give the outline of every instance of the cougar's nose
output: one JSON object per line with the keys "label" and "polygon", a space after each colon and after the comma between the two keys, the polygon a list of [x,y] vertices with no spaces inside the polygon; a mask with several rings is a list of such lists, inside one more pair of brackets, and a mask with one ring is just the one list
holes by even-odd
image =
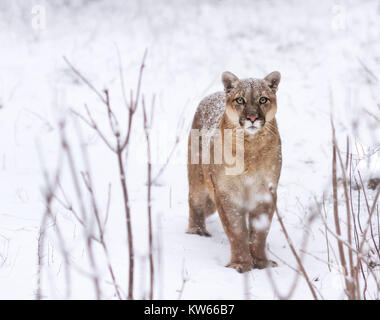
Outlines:
{"label": "cougar's nose", "polygon": [[247,116],[247,120],[251,121],[252,123],[256,122],[254,121],[257,120],[258,116],[257,115],[255,116]]}

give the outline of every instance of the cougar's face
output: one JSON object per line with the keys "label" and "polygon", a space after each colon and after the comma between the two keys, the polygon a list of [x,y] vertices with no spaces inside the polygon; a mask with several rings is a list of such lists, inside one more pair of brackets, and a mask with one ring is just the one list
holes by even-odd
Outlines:
{"label": "cougar's face", "polygon": [[254,134],[264,127],[265,123],[273,119],[277,111],[276,96],[277,87],[280,80],[280,72],[273,72],[263,79],[250,79],[239,80],[236,76],[229,72],[225,72],[222,76],[222,80],[225,88],[226,96],[226,113],[230,120],[249,134]]}

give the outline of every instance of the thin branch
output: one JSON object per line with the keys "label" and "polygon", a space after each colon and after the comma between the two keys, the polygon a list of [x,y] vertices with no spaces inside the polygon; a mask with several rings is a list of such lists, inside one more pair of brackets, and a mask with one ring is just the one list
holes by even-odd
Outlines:
{"label": "thin branch", "polygon": [[95,87],[87,78],[82,75],[82,73],[77,70],[64,55],[63,57],[64,61],[65,61],[72,71],[88,86],[98,97],[103,103],[106,103],[105,97],[98,91]]}
{"label": "thin branch", "polygon": [[273,192],[270,189],[271,193],[272,199],[277,217],[289,246],[296,260],[300,270],[302,273],[306,281],[312,295],[315,300],[318,300],[318,298],[304,267],[302,261],[296,251],[290,238],[285,226],[279,213],[278,210]]}
{"label": "thin branch", "polygon": [[[333,188],[334,210],[334,219],[336,232],[339,237],[341,237],[341,231],[339,218],[338,205],[337,179],[336,158],[336,143],[335,128],[333,122],[332,113],[330,116],[330,120],[332,131],[332,156],[333,154],[332,161],[332,180]],[[344,276],[346,287],[346,292],[350,300],[355,298],[351,296],[352,291],[350,282],[348,280],[348,274],[346,260],[344,251],[343,246],[341,241],[337,241],[340,260],[344,271]],[[330,102],[332,105],[332,100],[331,93],[330,91]]]}
{"label": "thin branch", "polygon": [[[154,287],[154,272],[153,249],[153,241],[152,218],[152,206],[151,202],[152,202],[151,196],[152,190],[151,192],[152,186],[152,175],[151,154],[150,133],[150,129],[152,122],[148,123],[146,110],[144,96],[142,97],[143,115],[143,125],[146,139],[147,149],[147,174],[148,178],[147,185],[147,201],[148,223],[148,232],[149,254],[150,278],[150,288],[149,299],[153,301]],[[153,96],[151,111],[153,113],[155,98]]]}

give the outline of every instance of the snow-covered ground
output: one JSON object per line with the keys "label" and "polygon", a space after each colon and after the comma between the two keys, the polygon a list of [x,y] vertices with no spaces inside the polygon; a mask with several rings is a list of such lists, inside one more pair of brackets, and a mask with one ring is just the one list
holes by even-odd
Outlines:
{"label": "snow-covered ground", "polygon": [[[21,1],[1,0],[0,5],[0,142],[0,299],[35,299],[37,285],[38,256],[37,252],[41,221],[45,208],[43,193],[44,181],[41,171],[41,157],[52,176],[60,156],[58,121],[63,118],[68,119],[68,138],[75,148],[78,169],[81,165],[76,124],[80,125],[83,140],[88,151],[98,204],[103,218],[106,209],[108,184],[112,185],[111,202],[105,234],[117,280],[125,297],[127,282],[128,259],[124,212],[116,159],[94,132],[70,113],[71,108],[85,116],[84,102],[89,106],[97,120],[109,135],[106,110],[93,93],[71,71],[63,59],[63,55],[101,90],[108,87],[112,105],[125,133],[127,115],[120,86],[118,51],[120,52],[127,91],[135,89],[142,57],[146,48],[148,52],[142,83],[142,91],[149,105],[154,93],[156,98],[152,128],[153,176],[162,168],[178,133],[181,140],[170,163],[153,188],[152,200],[156,271],[156,298],[170,299],[278,299],[265,270],[255,270],[243,275],[224,267],[229,261],[229,243],[216,213],[206,222],[212,237],[208,238],[185,234],[188,216],[186,159],[187,135],[197,103],[206,95],[222,89],[221,73],[227,69],[240,77],[262,77],[277,69],[283,74],[278,93],[278,120],[283,146],[283,166],[278,193],[278,209],[298,250],[305,231],[310,235],[304,265],[320,296],[327,300],[345,298],[341,273],[333,266],[329,271],[323,223],[319,219],[307,226],[307,216],[325,192],[328,216],[332,219],[331,176],[331,142],[330,111],[332,106],[339,143],[344,151],[347,134],[357,154],[379,145],[380,4],[378,0],[358,1],[266,1],[262,0],[144,1]],[[146,149],[141,104],[134,121],[126,176],[129,188],[136,259],[135,298],[147,297],[148,290],[146,164]],[[55,202],[53,213],[64,235],[66,248],[72,265],[69,298],[93,299],[95,295],[82,229],[71,213]],[[67,280],[55,225],[49,220],[49,230],[44,249],[42,290],[43,298],[66,299]],[[273,258],[280,265],[270,272],[281,293],[286,294],[296,274],[287,264],[298,267],[275,217],[268,239],[269,250],[282,259]],[[115,298],[101,247],[94,243],[103,299]],[[380,173],[379,156],[375,154],[370,161],[360,161],[362,176],[367,179]],[[62,185],[69,199],[76,205],[74,188],[64,159]],[[313,298],[304,279],[300,279],[292,298],[307,299]],[[40,8],[45,9],[46,25],[40,30],[36,24]],[[368,289],[368,298],[378,298],[376,287]],[[334,246],[331,259],[336,264],[335,241],[329,237]],[[375,193],[367,190],[370,203]]]}

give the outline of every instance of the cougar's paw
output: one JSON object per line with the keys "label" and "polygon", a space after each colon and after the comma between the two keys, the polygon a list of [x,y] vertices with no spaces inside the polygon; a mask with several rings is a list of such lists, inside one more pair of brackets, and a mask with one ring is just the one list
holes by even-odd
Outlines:
{"label": "cougar's paw", "polygon": [[197,227],[189,227],[187,231],[185,232],[188,234],[196,234],[202,236],[211,237],[211,234],[205,229],[204,229]]}
{"label": "cougar's paw", "polygon": [[271,268],[277,267],[279,265],[274,261],[266,259],[262,259],[254,258],[254,268],[258,269]]}
{"label": "cougar's paw", "polygon": [[232,262],[225,266],[227,267],[234,268],[237,272],[242,273],[249,271],[252,269],[253,269],[253,264],[250,262]]}

